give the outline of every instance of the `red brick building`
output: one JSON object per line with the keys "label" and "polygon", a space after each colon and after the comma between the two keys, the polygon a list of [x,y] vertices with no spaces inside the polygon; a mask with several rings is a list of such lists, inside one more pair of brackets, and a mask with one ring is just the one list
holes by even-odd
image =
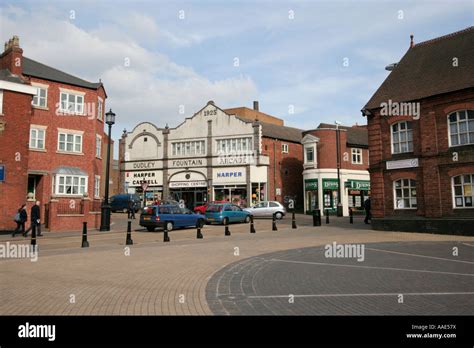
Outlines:
{"label": "red brick building", "polygon": [[[106,94],[102,83],[92,83],[68,74],[23,56],[23,50],[19,47],[19,38],[15,37],[5,44],[5,50],[0,56],[0,70],[3,81],[14,80],[19,84],[37,90],[35,95],[3,90],[3,105],[4,115],[0,117],[0,121],[4,126],[0,134],[0,162],[4,164],[6,181],[0,183],[0,205],[2,212],[0,219],[0,230],[9,230],[15,226],[11,218],[19,206],[27,201],[29,207],[36,199],[41,201],[43,221],[51,230],[63,230],[80,229],[83,221],[88,221],[90,226],[98,225],[99,219],[103,167],[105,162],[103,155],[107,137],[104,133],[104,114]],[[18,152],[21,156],[21,160],[13,163],[12,159]]]}
{"label": "red brick building", "polygon": [[[322,214],[336,212],[339,199],[339,184],[341,195],[341,202],[344,216],[349,215],[349,208],[359,211],[363,211],[363,203],[369,195],[370,183],[368,168],[369,162],[367,129],[363,126],[348,127],[322,123],[316,129],[305,131],[302,141],[304,154],[304,169],[303,174],[305,198],[305,212],[309,214],[314,210],[320,209]],[[339,132],[339,162],[337,155],[337,132]],[[337,172],[338,164],[340,174],[338,182]]]}
{"label": "red brick building", "polygon": [[474,235],[474,59],[474,26],[464,30],[413,45],[413,39],[407,52],[362,110],[368,121],[373,223],[373,229],[447,233]]}
{"label": "red brick building", "polygon": [[269,160],[267,187],[268,200],[274,200],[284,203],[287,198],[291,197],[296,200],[296,205],[299,209],[303,207],[303,183],[302,179],[303,163],[303,153],[301,141],[303,130],[291,127],[284,126],[284,122],[282,119],[263,113],[259,111],[259,103],[254,100],[253,109],[242,107],[224,109],[227,113],[236,115],[244,119],[251,120],[257,120],[262,126],[262,155],[268,156]]}

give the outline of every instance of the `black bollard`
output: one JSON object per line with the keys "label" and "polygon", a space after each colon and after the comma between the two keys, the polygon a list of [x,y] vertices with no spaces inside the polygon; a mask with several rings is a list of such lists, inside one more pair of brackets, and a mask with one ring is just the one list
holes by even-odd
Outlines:
{"label": "black bollard", "polygon": [[330,210],[326,209],[326,224],[329,224],[329,211]]}
{"label": "black bollard", "polygon": [[254,216],[250,215],[250,233],[256,233],[256,231],[254,227],[254,222],[253,217]]}
{"label": "black bollard", "polygon": [[292,229],[296,229],[297,227],[295,217],[295,213],[293,210],[292,215]]}
{"label": "black bollard", "polygon": [[168,235],[168,231],[165,226],[164,233],[164,237],[163,241],[166,242],[170,242],[170,239]]}
{"label": "black bollard", "polygon": [[318,218],[317,211],[315,208],[313,211],[313,226],[318,226]]}
{"label": "black bollard", "polygon": [[83,226],[82,241],[82,248],[87,247],[89,247],[89,242],[87,240],[87,222],[83,222]]}
{"label": "black bollard", "polygon": [[224,220],[225,230],[225,236],[230,236],[231,234],[230,230],[229,229],[227,222],[226,224],[227,220]]}
{"label": "black bollard", "polygon": [[32,229],[31,242],[31,247],[33,252],[37,251],[36,250],[37,241],[36,240],[36,225],[33,225]]}
{"label": "black bollard", "polygon": [[349,208],[349,220],[350,224],[353,224],[353,212],[352,208]]}
{"label": "black bollard", "polygon": [[203,236],[201,232],[201,227],[198,226],[197,229],[197,239],[203,239]]}
{"label": "black bollard", "polygon": [[128,221],[127,230],[126,245],[133,245],[133,241],[131,237],[131,224],[132,222],[130,220]]}
{"label": "black bollard", "polygon": [[272,219],[272,231],[277,231],[278,229],[277,230],[276,220],[276,216],[277,215],[273,214]]}

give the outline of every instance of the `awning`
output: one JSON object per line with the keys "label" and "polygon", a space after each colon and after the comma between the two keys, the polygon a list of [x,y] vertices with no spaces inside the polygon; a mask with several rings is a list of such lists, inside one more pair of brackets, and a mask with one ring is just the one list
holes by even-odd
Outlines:
{"label": "awning", "polygon": [[61,167],[58,167],[54,170],[53,171],[54,174],[69,175],[84,176],[88,176],[88,174],[84,171],[81,169],[77,167],[63,166],[59,166]]}

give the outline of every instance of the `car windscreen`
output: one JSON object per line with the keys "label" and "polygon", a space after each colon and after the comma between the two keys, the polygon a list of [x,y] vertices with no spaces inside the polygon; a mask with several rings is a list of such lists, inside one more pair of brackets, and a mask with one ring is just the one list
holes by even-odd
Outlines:
{"label": "car windscreen", "polygon": [[207,207],[206,211],[209,212],[221,212],[223,208],[223,205],[217,205],[211,204]]}

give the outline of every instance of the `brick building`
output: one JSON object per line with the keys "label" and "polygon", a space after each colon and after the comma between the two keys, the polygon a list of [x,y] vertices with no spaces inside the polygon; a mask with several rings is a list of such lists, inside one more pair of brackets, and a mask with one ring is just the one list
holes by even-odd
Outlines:
{"label": "brick building", "polygon": [[[0,230],[9,230],[15,226],[11,218],[18,207],[23,203],[27,202],[29,208],[36,200],[41,200],[43,221],[50,230],[63,230],[80,229],[83,221],[88,221],[90,227],[98,224],[104,161],[103,155],[107,137],[104,133],[104,114],[106,94],[102,83],[92,83],[68,74],[23,56],[17,36],[4,45],[6,50],[0,55],[0,73],[3,78],[2,86],[7,83],[15,83],[23,88],[34,89],[36,94],[9,91],[3,88],[3,105],[4,115],[0,117],[4,129],[0,133],[0,160],[4,167],[6,180],[0,183],[0,198],[2,213],[0,217]],[[21,155],[21,160],[12,164],[12,155]]]}
{"label": "brick building", "polygon": [[259,109],[259,105],[258,101],[254,101],[252,109],[245,107],[241,107],[225,109],[227,113],[236,115],[241,118],[254,121],[257,120],[262,127],[262,154],[268,156],[269,160],[268,177],[268,199],[285,203],[287,198],[292,197],[295,201],[298,208],[303,208],[302,172],[303,170],[303,152],[301,142],[303,130],[285,126],[282,119],[263,113]]}
{"label": "brick building", "polygon": [[464,30],[416,44],[411,41],[410,48],[365,106],[362,112],[368,120],[373,221],[373,229],[448,233],[453,234],[474,234],[474,62],[474,26]]}
{"label": "brick building", "polygon": [[[304,153],[304,169],[303,173],[304,187],[304,200],[305,212],[309,214],[315,209],[320,209],[323,214],[337,212],[339,184],[341,185],[341,202],[344,216],[349,215],[349,207],[356,211],[363,211],[363,201],[369,196],[370,182],[368,168],[369,162],[367,129],[363,126],[348,127],[322,123],[316,129],[305,131],[302,141]],[[338,162],[337,152],[337,132],[339,132],[339,160],[340,184],[337,175]]]}

